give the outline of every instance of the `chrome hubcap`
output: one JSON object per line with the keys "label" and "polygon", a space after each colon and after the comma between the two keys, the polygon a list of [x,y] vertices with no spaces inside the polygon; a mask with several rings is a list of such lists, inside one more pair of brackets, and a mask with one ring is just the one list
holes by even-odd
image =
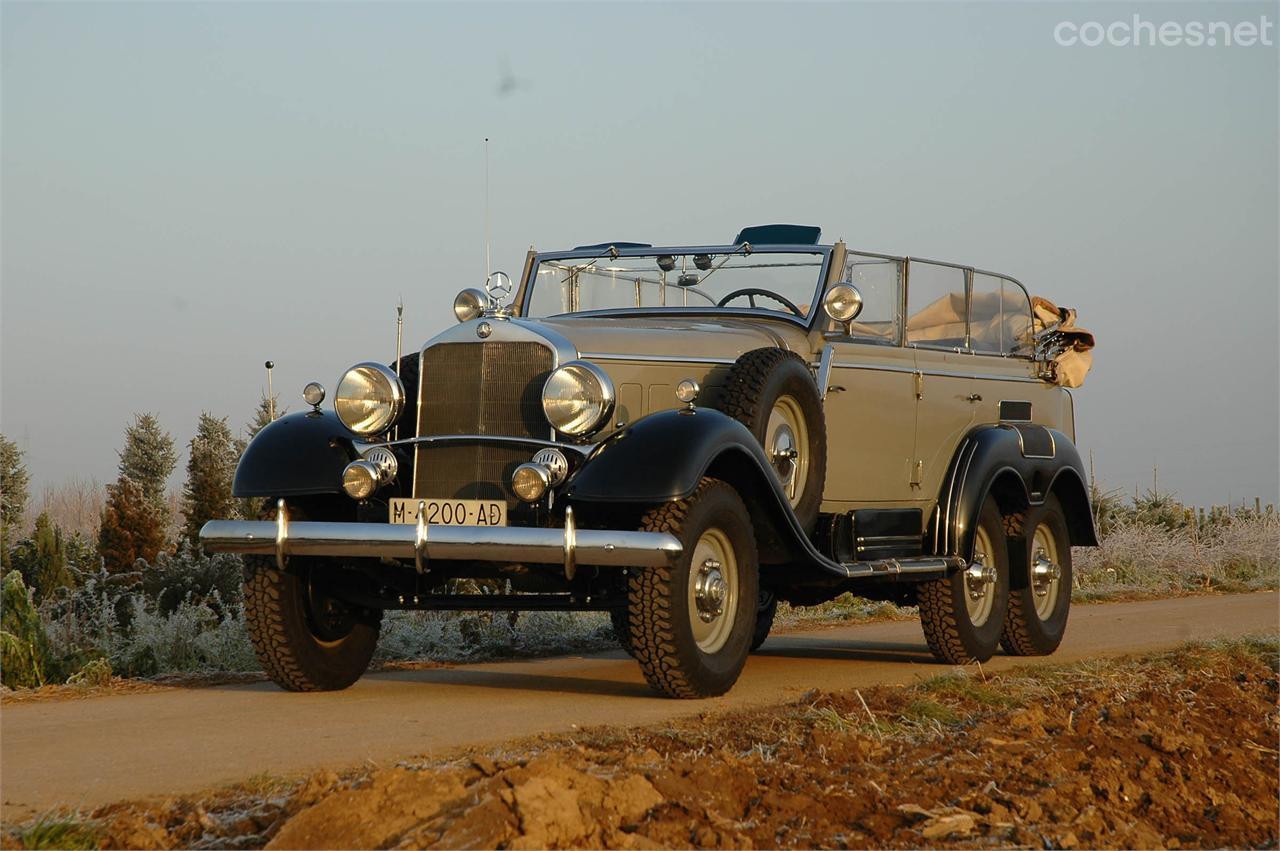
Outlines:
{"label": "chrome hubcap", "polygon": [[690,628],[699,649],[706,653],[715,653],[723,647],[733,630],[738,606],[739,584],[738,565],[735,553],[727,535],[714,526],[703,533],[695,545],[690,563],[688,589],[688,605]]}
{"label": "chrome hubcap", "polygon": [[728,589],[721,570],[722,564],[711,558],[705,560],[698,572],[694,591],[699,617],[705,623],[710,623],[722,614]]}
{"label": "chrome hubcap", "polygon": [[797,504],[803,495],[808,475],[808,434],[803,413],[797,401],[790,396],[782,396],[775,402],[767,423],[764,447],[786,495],[793,506]]}
{"label": "chrome hubcap", "polygon": [[1055,539],[1050,528],[1044,524],[1040,524],[1035,531],[1032,544],[1031,575],[1031,586],[1033,591],[1036,614],[1042,620],[1048,619],[1055,609],[1060,591],[1062,569],[1059,563]]}
{"label": "chrome hubcap", "polygon": [[795,439],[790,427],[784,424],[779,427],[775,433],[771,449],[771,454],[773,465],[784,488],[789,488],[796,473],[796,460],[799,454],[795,446]]}
{"label": "chrome hubcap", "polygon": [[967,613],[973,626],[982,626],[990,617],[994,608],[995,586],[998,576],[991,557],[993,549],[990,539],[985,530],[980,527],[975,531],[974,553],[972,562],[964,572],[965,598]]}

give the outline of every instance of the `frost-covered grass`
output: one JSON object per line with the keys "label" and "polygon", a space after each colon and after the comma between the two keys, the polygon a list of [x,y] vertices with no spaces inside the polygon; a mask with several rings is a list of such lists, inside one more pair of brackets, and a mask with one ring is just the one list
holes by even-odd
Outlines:
{"label": "frost-covered grass", "polygon": [[1201,527],[1194,523],[1175,528],[1142,522],[1122,521],[1109,530],[1098,548],[1074,548],[1073,566],[1077,601],[1135,594],[1163,594],[1213,590],[1225,592],[1280,588],[1280,515],[1248,513]]}
{"label": "frost-covered grass", "polygon": [[[47,639],[47,658],[40,659],[36,682],[101,683],[111,675],[140,676],[180,673],[197,674],[261,670],[245,631],[238,584],[239,562],[230,556],[203,557],[185,551],[153,566],[141,565],[135,577],[81,574],[77,587],[43,601],[35,611]],[[1074,549],[1075,599],[1082,601],[1131,596],[1154,596],[1201,591],[1241,591],[1280,587],[1280,515],[1246,513],[1212,522],[1171,527],[1139,518],[1124,518],[1110,525],[1100,548]],[[397,612],[386,613],[374,663],[421,662],[452,663],[594,651],[616,647],[608,617],[600,613],[544,612]],[[779,606],[777,629],[913,616],[914,610],[846,595],[816,607]],[[28,636],[23,647],[41,646]]]}
{"label": "frost-covered grass", "polygon": [[428,660],[442,662],[467,662],[509,657],[525,657],[596,651],[617,647],[608,616],[594,612],[525,612],[517,614],[502,612],[437,612],[393,611],[385,614],[375,660],[383,662]]}

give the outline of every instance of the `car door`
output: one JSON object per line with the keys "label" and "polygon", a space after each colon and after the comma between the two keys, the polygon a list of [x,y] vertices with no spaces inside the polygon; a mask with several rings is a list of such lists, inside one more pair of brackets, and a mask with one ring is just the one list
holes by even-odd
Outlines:
{"label": "car door", "polygon": [[902,262],[895,258],[850,253],[847,257],[842,279],[857,287],[863,299],[862,312],[845,328],[834,326],[825,338],[832,351],[827,393],[824,405],[828,435],[828,468],[822,511],[839,514],[870,503],[904,504],[920,498],[910,485],[914,445],[915,418],[914,363],[911,354],[901,343],[901,308]]}
{"label": "car door", "polygon": [[968,323],[968,270],[959,266],[913,260],[907,262],[907,309],[906,340],[914,355],[917,402],[911,483],[922,499],[935,499],[959,442],[976,421],[976,397],[972,356],[967,349]]}

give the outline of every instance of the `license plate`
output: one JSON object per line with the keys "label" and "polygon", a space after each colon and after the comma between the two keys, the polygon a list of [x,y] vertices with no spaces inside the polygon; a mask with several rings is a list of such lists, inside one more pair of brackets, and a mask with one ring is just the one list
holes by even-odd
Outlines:
{"label": "license plate", "polygon": [[418,520],[418,505],[420,501],[424,503],[425,522],[429,525],[479,526],[507,526],[507,507],[505,502],[500,500],[430,499],[421,500],[405,498],[392,498],[390,502],[390,523],[416,524]]}

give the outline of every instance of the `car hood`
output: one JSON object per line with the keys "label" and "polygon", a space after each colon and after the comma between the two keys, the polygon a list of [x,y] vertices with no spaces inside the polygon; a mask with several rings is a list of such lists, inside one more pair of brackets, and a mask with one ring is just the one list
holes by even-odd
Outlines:
{"label": "car hood", "polygon": [[717,358],[735,359],[745,352],[762,347],[778,347],[805,352],[806,331],[786,322],[722,318],[683,317],[623,318],[577,316],[531,320],[529,325],[545,327],[565,337],[582,355],[596,354],[673,357],[686,356],[692,359]]}

